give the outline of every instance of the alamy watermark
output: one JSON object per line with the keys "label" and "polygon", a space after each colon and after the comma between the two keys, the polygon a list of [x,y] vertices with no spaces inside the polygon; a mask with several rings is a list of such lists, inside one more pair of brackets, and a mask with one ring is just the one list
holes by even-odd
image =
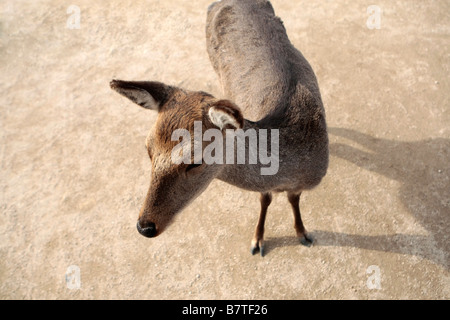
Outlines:
{"label": "alamy watermark", "polygon": [[382,11],[380,7],[376,5],[370,5],[367,9],[367,14],[369,14],[369,16],[366,22],[366,26],[371,30],[376,29],[381,29],[381,19]]}
{"label": "alamy watermark", "polygon": [[77,290],[81,288],[81,271],[79,266],[75,265],[72,265],[67,268],[65,276],[66,284],[67,288],[71,290]]}
{"label": "alamy watermark", "polygon": [[381,288],[381,271],[378,265],[370,265],[366,270],[366,274],[370,274],[366,282],[366,285],[368,289],[373,290],[375,289],[380,290]]}
{"label": "alamy watermark", "polygon": [[75,5],[70,5],[67,9],[67,14],[71,14],[70,15],[67,20],[66,24],[66,28],[71,29],[80,29],[81,27],[81,11],[79,7]]}
{"label": "alamy watermark", "polygon": [[[249,164],[254,165],[258,164],[263,165],[260,169],[260,175],[274,175],[278,172],[279,166],[279,129],[255,129],[251,128],[246,130],[240,129],[235,130],[231,129],[226,129],[225,134],[225,142],[223,131],[213,128],[202,132],[202,121],[194,121],[194,138],[187,129],[176,129],[172,134],[171,141],[181,141],[172,149],[171,158],[172,162],[176,164],[184,163],[187,164],[199,164],[204,163],[209,164]],[[203,142],[210,142],[203,150]],[[270,140],[270,152],[268,146]]]}

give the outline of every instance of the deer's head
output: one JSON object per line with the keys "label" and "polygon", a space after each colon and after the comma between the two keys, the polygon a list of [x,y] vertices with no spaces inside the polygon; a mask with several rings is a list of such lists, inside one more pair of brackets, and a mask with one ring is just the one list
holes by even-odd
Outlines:
{"label": "deer's head", "polygon": [[[158,112],[157,120],[148,135],[145,143],[151,162],[151,178],[149,190],[139,215],[137,226],[138,232],[147,237],[155,237],[162,233],[173,220],[174,216],[178,213],[200,194],[221,171],[223,165],[217,164],[208,164],[200,159],[194,159],[195,148],[199,148],[203,151],[211,142],[201,141],[200,145],[194,139],[194,127],[198,128],[200,122],[202,133],[211,128],[220,129],[224,135],[225,129],[239,129],[243,127],[244,119],[238,107],[228,100],[219,100],[207,93],[188,91],[158,82],[144,82],[113,80],[110,84],[111,88],[140,106]],[[180,149],[180,140],[173,141],[173,137],[177,130],[190,133],[190,141],[183,141],[184,144],[188,143],[188,148]],[[179,152],[191,151],[189,155],[183,154],[184,161],[174,160],[174,155]],[[181,139],[180,134],[175,136]]]}

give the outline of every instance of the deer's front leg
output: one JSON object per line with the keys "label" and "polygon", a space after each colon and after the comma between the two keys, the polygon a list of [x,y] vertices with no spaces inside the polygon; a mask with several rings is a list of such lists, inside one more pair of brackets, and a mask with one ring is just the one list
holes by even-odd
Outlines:
{"label": "deer's front leg", "polygon": [[265,255],[264,254],[264,240],[263,242],[264,234],[264,227],[267,210],[272,200],[272,195],[269,191],[269,193],[261,193],[260,198],[261,210],[258,222],[253,239],[251,245],[251,252],[253,256],[259,250],[261,256]]}

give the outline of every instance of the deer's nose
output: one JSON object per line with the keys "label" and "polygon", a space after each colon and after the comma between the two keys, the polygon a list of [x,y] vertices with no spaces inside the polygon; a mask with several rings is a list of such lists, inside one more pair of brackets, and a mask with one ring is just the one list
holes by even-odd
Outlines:
{"label": "deer's nose", "polygon": [[147,223],[146,225],[142,226],[141,227],[139,220],[137,223],[137,229],[140,234],[146,237],[150,238],[155,236],[156,234],[156,227],[154,223]]}

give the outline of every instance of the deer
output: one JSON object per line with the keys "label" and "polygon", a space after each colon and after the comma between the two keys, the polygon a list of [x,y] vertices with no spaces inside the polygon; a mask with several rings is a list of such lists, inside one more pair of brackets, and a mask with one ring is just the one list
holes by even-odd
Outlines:
{"label": "deer", "polygon": [[[214,2],[207,8],[206,31],[206,47],[212,66],[218,77],[225,98],[217,98],[203,91],[193,91],[156,81],[134,81],[112,80],[109,87],[140,106],[157,112],[157,118],[146,139],[146,146],[151,162],[151,176],[149,189],[137,221],[137,230],[143,236],[153,238],[162,234],[173,221],[175,216],[184,209],[206,189],[213,180],[217,179],[242,189],[259,193],[260,207],[259,218],[251,242],[250,253],[264,255],[264,227],[268,208],[272,201],[274,193],[286,192],[294,217],[294,228],[300,244],[310,247],[314,241],[303,225],[299,205],[301,193],[318,186],[326,174],[329,160],[328,136],[325,113],[317,79],[312,67],[299,50],[291,44],[282,20],[276,16],[271,3],[265,0],[224,0]],[[225,137],[229,130],[278,130],[278,166],[275,174],[261,174],[262,163],[216,163],[208,164],[203,161],[174,163],[171,154],[180,141],[172,138],[174,132],[180,128],[193,133],[195,123],[201,123],[202,132],[212,129],[218,130]],[[212,141],[201,141],[200,148],[206,149]],[[249,143],[244,143],[246,149],[250,148]],[[195,143],[194,139],[188,143]]]}

